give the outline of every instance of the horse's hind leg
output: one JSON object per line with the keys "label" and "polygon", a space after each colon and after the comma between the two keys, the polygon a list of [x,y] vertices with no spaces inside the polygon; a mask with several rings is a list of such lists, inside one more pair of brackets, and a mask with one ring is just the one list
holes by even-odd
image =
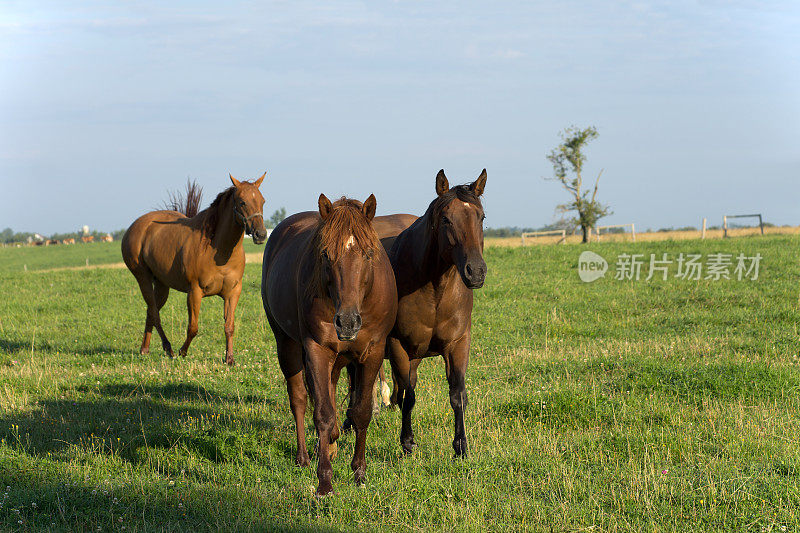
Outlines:
{"label": "horse's hind leg", "polygon": [[145,328],[140,353],[145,354],[149,353],[149,348],[153,326],[155,326],[161,338],[163,347],[165,351],[172,357],[172,349],[170,344],[163,331],[161,324],[157,299],[154,284],[157,283],[160,285],[149,272],[136,272],[134,273],[147,306]]}
{"label": "horse's hind leg", "polygon": [[169,288],[156,278],[154,278],[153,283],[156,308],[156,316],[155,327],[162,341],[162,345],[167,353],[172,357],[172,349],[164,331],[160,319],[160,311],[167,301],[169,294]]}
{"label": "horse's hind leg", "polygon": [[198,323],[199,313],[203,295],[199,287],[191,287],[187,295],[188,322],[187,329],[187,336],[185,341],[179,351],[179,354],[184,357],[187,355],[189,346],[193,339],[197,335],[198,329]]}
{"label": "horse's hind leg", "polygon": [[407,353],[397,338],[389,338],[387,342],[389,349],[390,360],[397,393],[397,402],[402,411],[402,419],[400,440],[403,451],[407,455],[412,453],[415,442],[411,422],[411,416],[415,401],[416,369],[420,360],[410,361]]}
{"label": "horse's hind leg", "polygon": [[307,393],[303,377],[303,355],[301,345],[293,339],[284,334],[280,327],[272,321],[268,314],[268,318],[276,340],[278,358],[281,370],[285,377],[290,406],[295,421],[297,444],[296,464],[302,467],[310,466],[310,459],[307,449],[305,433],[305,415],[307,404]]}

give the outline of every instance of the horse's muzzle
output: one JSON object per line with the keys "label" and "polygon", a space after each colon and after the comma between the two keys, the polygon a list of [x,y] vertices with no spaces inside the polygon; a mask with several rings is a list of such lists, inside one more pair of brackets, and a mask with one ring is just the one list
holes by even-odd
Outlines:
{"label": "horse's muzzle", "polygon": [[267,233],[266,230],[257,230],[252,232],[252,236],[254,244],[262,244],[266,241],[267,237]]}
{"label": "horse's muzzle", "polygon": [[362,320],[360,314],[354,310],[336,312],[334,319],[334,326],[339,340],[344,341],[350,341],[355,340],[362,324]]}
{"label": "horse's muzzle", "polygon": [[480,289],[484,284],[487,271],[487,266],[485,262],[482,258],[475,258],[477,259],[467,261],[464,266],[462,276],[464,283],[470,289]]}

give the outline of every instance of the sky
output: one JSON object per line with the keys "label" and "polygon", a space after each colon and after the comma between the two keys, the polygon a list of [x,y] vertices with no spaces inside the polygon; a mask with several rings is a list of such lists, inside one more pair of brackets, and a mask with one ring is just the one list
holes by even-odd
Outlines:
{"label": "sky", "polygon": [[443,167],[452,185],[473,181],[485,167],[489,175],[484,199],[488,227],[516,226],[539,227],[558,219],[554,206],[569,199],[552,177],[546,154],[560,142],[559,132],[569,126],[596,126],[600,136],[588,146],[585,179],[592,181],[602,169],[598,198],[614,210],[605,223],[635,223],[638,230],[720,223],[723,215],[759,212],[772,223],[800,225],[800,3],[763,1],[407,2],[308,2],[297,0],[253,2],[2,2],[0,20],[0,228],[49,233],[73,231],[84,225],[106,232],[126,227],[138,216],[157,207],[190,176],[204,187],[204,204],[229,185],[228,172],[242,180],[268,173],[262,188],[268,214],[281,206],[292,212],[316,209],[318,193],[364,199],[374,192],[380,214],[403,212],[421,215],[434,196],[434,175]]}

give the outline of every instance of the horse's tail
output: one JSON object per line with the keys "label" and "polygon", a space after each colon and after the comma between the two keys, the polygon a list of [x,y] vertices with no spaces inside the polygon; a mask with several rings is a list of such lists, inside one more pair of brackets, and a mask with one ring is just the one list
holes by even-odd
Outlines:
{"label": "horse's tail", "polygon": [[187,177],[186,190],[185,194],[179,191],[168,191],[168,199],[163,206],[167,209],[179,212],[190,218],[195,216],[199,211],[202,199],[202,188],[197,184],[196,180],[192,180]]}

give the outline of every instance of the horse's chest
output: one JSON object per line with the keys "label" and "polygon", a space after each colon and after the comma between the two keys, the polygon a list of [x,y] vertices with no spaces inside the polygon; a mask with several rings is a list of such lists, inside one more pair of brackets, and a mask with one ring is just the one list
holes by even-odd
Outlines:
{"label": "horse's chest", "polygon": [[234,288],[240,283],[241,275],[237,276],[233,273],[227,272],[221,269],[216,269],[201,275],[198,281],[204,295],[209,296],[207,295],[225,294]]}
{"label": "horse's chest", "polygon": [[461,338],[469,325],[469,312],[465,316],[464,310],[449,301],[435,301],[431,299],[417,298],[400,303],[396,330],[402,339],[406,349],[410,356],[415,358],[424,357],[433,353],[442,353],[452,341]]}

